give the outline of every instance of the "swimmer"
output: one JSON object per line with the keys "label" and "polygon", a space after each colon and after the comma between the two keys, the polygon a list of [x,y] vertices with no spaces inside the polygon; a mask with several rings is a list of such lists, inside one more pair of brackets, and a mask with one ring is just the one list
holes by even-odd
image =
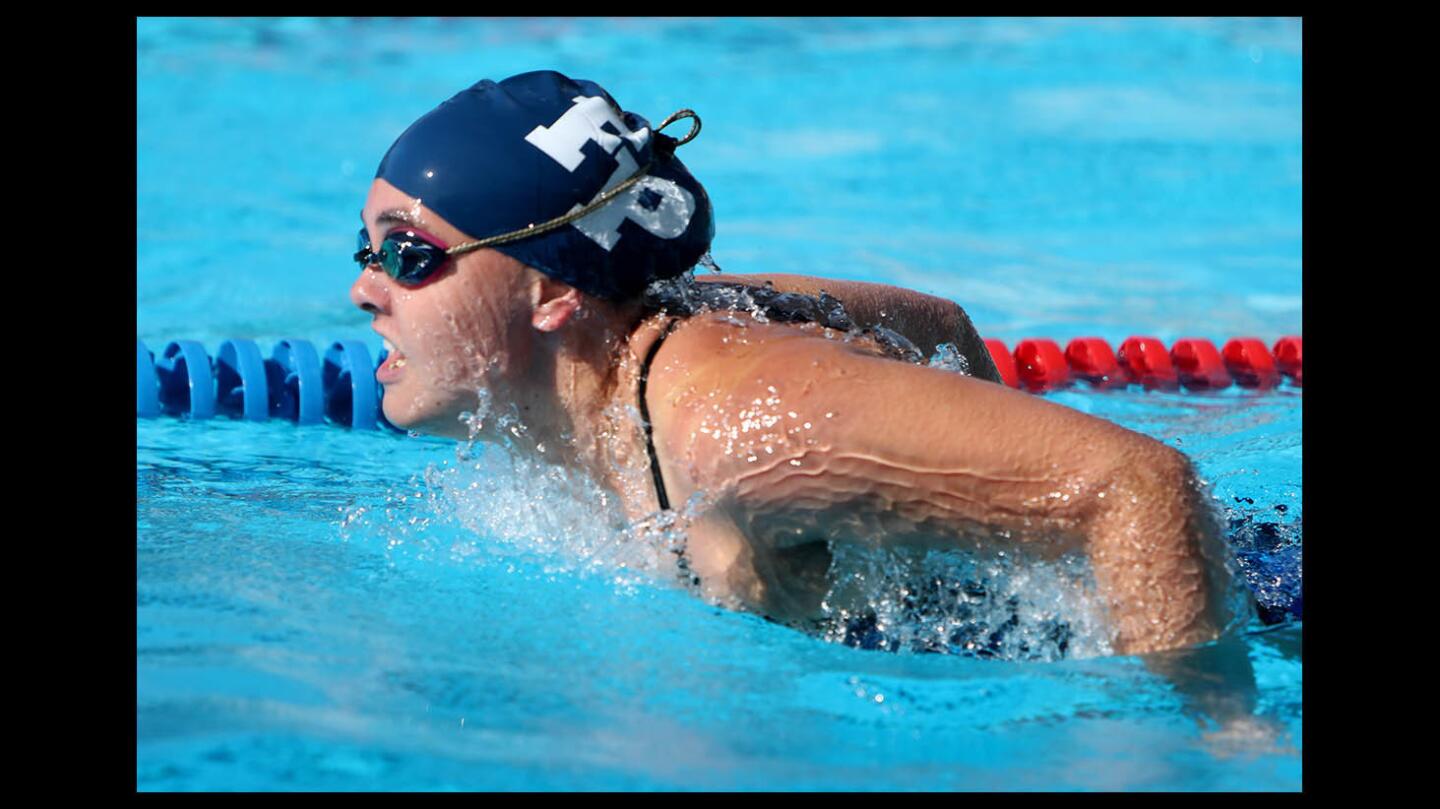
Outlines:
{"label": "swimmer", "polygon": [[[356,258],[362,268],[350,292],[390,351],[379,371],[385,417],[399,427],[463,440],[472,437],[466,419],[485,390],[493,409],[517,413],[526,429],[509,436],[517,451],[583,470],[617,496],[631,520],[672,509],[688,520],[681,570],[707,597],[799,627],[820,617],[832,549],[843,544],[1000,552],[1036,559],[1074,551],[1088,556],[1109,615],[1114,650],[1130,654],[1184,647],[1215,639],[1231,620],[1223,543],[1186,457],[1156,440],[1002,384],[974,326],[955,303],[891,286],[786,275],[688,277],[710,247],[714,226],[708,195],[675,154],[685,143],[621,107],[595,83],[541,70],[466,88],[409,126],[382,159],[361,214]],[[944,342],[957,345],[970,374],[917,364]],[[478,437],[497,439],[492,423]]]}

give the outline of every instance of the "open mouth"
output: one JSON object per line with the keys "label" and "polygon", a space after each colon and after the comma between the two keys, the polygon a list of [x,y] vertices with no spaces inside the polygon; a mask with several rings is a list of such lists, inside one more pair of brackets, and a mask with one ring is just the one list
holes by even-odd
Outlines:
{"label": "open mouth", "polygon": [[382,339],[384,348],[387,353],[385,361],[376,369],[376,379],[383,384],[392,382],[399,378],[406,363],[406,358],[403,352],[398,351],[388,339]]}
{"label": "open mouth", "polygon": [[405,355],[397,350],[389,340],[382,338],[382,342],[387,354],[387,358],[385,363],[385,367],[397,369],[405,367],[406,362]]}

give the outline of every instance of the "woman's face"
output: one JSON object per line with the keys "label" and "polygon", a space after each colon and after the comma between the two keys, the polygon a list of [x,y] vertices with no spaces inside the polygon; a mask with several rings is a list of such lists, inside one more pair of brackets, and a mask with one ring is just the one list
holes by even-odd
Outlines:
{"label": "woman's face", "polygon": [[[495,250],[482,249],[452,259],[418,286],[401,284],[375,265],[363,269],[349,291],[352,302],[373,316],[372,328],[387,341],[390,353],[376,377],[384,385],[383,412],[398,427],[462,439],[469,429],[459,419],[461,412],[475,410],[478,390],[485,387],[498,396],[513,386],[494,384],[499,380],[513,381],[524,364],[530,345],[528,286],[530,269]],[[381,178],[372,184],[361,218],[376,249],[390,233],[408,230],[446,248],[472,240],[440,217]]]}

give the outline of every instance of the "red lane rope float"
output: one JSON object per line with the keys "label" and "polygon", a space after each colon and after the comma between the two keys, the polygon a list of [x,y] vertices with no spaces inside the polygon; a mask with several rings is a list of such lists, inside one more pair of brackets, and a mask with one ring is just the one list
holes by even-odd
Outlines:
{"label": "red lane rope float", "polygon": [[1118,362],[1127,373],[1131,381],[1139,383],[1147,389],[1176,389],[1179,384],[1179,379],[1169,354],[1161,341],[1153,337],[1133,336],[1122,342],[1117,355]]}
{"label": "red lane rope float", "polygon": [[1070,381],[1070,370],[1063,353],[1054,341],[1044,338],[1023,340],[1017,346],[1014,353],[1016,367],[1021,381],[1028,390],[1041,391],[1061,387]]}
{"label": "red lane rope float", "polygon": [[1277,341],[1272,350],[1281,372],[1290,377],[1297,386],[1302,385],[1302,370],[1301,365],[1302,343],[1300,336],[1286,336]]}
{"label": "red lane rope float", "polygon": [[1270,388],[1278,384],[1280,376],[1274,360],[1260,340],[1252,338],[1236,338],[1227,342],[1221,352],[1227,368],[1238,384],[1245,387]]}
{"label": "red lane rope float", "polygon": [[1199,338],[1187,338],[1179,340],[1172,346],[1171,357],[1178,371],[1181,383],[1189,389],[1222,389],[1232,384],[1232,378],[1224,363],[1220,353],[1210,341]]}
{"label": "red lane rope float", "polygon": [[1224,349],[1217,350],[1214,343],[1202,338],[1182,338],[1168,349],[1155,337],[1133,336],[1123,341],[1117,353],[1100,337],[1082,337],[1071,340],[1063,352],[1054,341],[1043,337],[1021,340],[1012,353],[1003,341],[992,338],[984,340],[1006,386],[1040,392],[1062,388],[1078,378],[1103,389],[1137,383],[1148,389],[1220,390],[1235,384],[1248,388],[1268,389],[1277,386],[1286,376],[1297,386],[1302,385],[1302,340],[1300,336],[1282,336],[1270,351],[1257,338],[1235,338],[1224,343]]}
{"label": "red lane rope float", "polygon": [[1125,385],[1127,378],[1110,346],[1103,339],[1091,337],[1083,337],[1072,340],[1066,347],[1065,358],[1076,376],[1085,380],[1095,387],[1111,387]]}

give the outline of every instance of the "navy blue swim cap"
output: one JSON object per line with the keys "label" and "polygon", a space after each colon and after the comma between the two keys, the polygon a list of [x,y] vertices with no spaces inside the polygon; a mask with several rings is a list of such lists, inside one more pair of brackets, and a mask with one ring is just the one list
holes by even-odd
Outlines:
{"label": "navy blue swim cap", "polygon": [[500,252],[590,294],[616,300],[638,295],[650,281],[677,276],[694,266],[709,247],[714,231],[712,209],[704,189],[673,154],[675,140],[653,131],[645,118],[624,110],[596,83],[538,70],[499,81],[482,80],[439,105],[408,128],[385,154],[375,175],[415,198],[475,240],[525,229],[573,212],[650,165],[644,177],[596,210],[554,230],[493,246]]}

